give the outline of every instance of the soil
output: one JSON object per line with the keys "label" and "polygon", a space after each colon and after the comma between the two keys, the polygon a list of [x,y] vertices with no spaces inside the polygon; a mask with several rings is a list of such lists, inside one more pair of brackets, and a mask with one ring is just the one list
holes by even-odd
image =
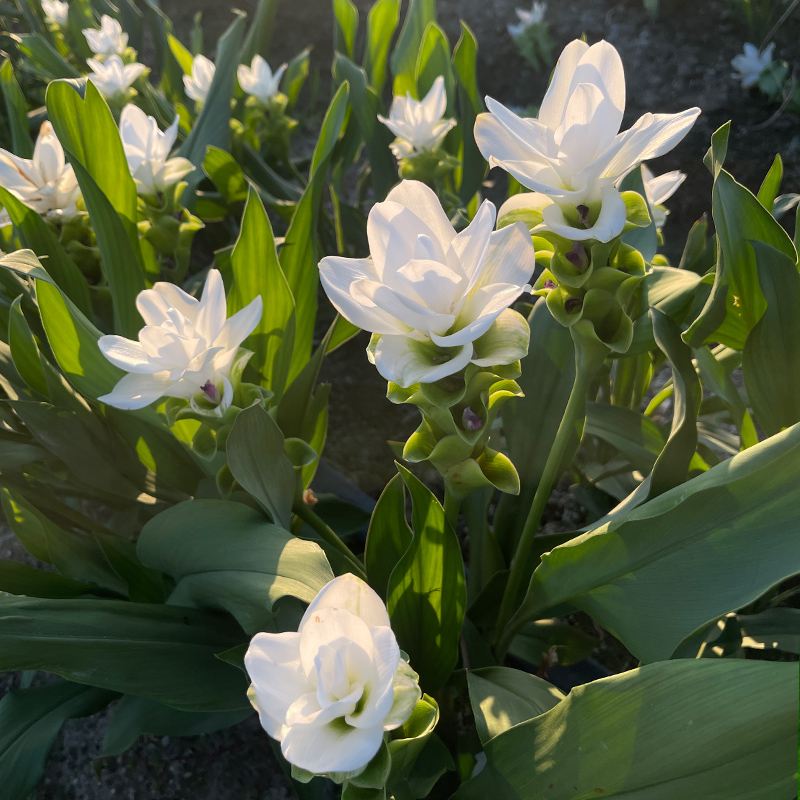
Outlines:
{"label": "soil", "polygon": [[[784,191],[800,191],[800,126],[795,116],[776,113],[758,94],[744,92],[731,77],[730,59],[741,50],[747,32],[723,13],[729,5],[721,0],[662,0],[664,12],[655,22],[643,9],[641,0],[551,0],[548,15],[556,54],[565,43],[584,32],[590,42],[605,38],[619,49],[626,67],[628,104],[624,129],[647,111],[676,112],[697,104],[704,113],[682,144],[654,165],[657,173],[680,168],[690,177],[669,204],[666,252],[673,261],[679,257],[688,228],[710,208],[711,177],[701,164],[711,133],[730,118],[733,124],[726,167],[746,186],[756,190],[777,152],[782,152],[786,169]],[[54,748],[42,783],[32,797],[42,800],[104,800],[121,797],[139,800],[274,800],[294,796],[255,717],[230,730],[199,738],[174,740],[141,737],[129,752],[107,761],[98,780],[91,763],[101,750],[106,715],[67,723]],[[362,334],[328,357],[321,379],[332,384],[329,432],[326,456],[331,465],[375,499],[395,471],[389,440],[404,441],[417,425],[417,409],[392,405],[385,397],[385,384],[363,354],[368,338]],[[507,104],[524,107],[539,102],[547,85],[547,72],[534,72],[517,53],[505,29],[524,0],[439,0],[439,20],[453,43],[458,35],[458,18],[463,18],[476,33],[480,44],[479,81],[483,89]],[[328,0],[293,0],[280,5],[273,38],[275,63],[291,57],[308,44],[314,44],[314,65],[325,72],[330,61],[332,20]],[[193,14],[202,9],[207,41],[212,42],[230,21],[230,4],[209,1],[162,0],[162,7],[175,20],[177,33],[186,41]],[[586,513],[563,486],[547,506],[545,531],[574,530],[586,521]],[[636,666],[627,651],[606,633],[595,656],[613,672]],[[800,12],[776,36],[778,57],[790,57],[800,34]],[[10,532],[0,530],[0,554],[31,563]],[[0,677],[0,693],[17,685],[18,675]],[[596,634],[591,620],[580,615],[570,622]],[[356,0],[364,20],[370,0]],[[252,13],[254,0],[238,4]],[[422,474],[423,479],[436,486],[436,476]]]}

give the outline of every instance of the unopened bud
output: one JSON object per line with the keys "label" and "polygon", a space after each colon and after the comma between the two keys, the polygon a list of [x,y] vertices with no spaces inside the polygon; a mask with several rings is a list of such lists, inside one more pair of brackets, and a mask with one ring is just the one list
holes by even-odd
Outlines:
{"label": "unopened bud", "polygon": [[464,430],[471,432],[478,432],[483,426],[483,421],[482,417],[473,411],[470,407],[466,407],[462,414],[462,423]]}
{"label": "unopened bud", "polygon": [[564,306],[566,312],[571,314],[576,312],[582,309],[583,302],[581,298],[575,297],[570,297],[565,301]]}
{"label": "unopened bud", "polygon": [[543,287],[547,289],[552,289],[556,288],[556,283],[550,279],[546,279],[544,282]]}
{"label": "unopened bud", "polygon": [[589,263],[589,258],[583,245],[579,242],[574,242],[572,248],[569,252],[565,253],[565,257],[578,271],[583,272],[588,269]]}
{"label": "unopened bud", "polygon": [[218,387],[209,379],[201,388],[208,399],[215,404],[219,404],[221,397]]}
{"label": "unopened bud", "polygon": [[578,218],[581,223],[587,229],[591,227],[591,224],[589,216],[589,208],[585,205],[578,205],[576,209],[578,213]]}

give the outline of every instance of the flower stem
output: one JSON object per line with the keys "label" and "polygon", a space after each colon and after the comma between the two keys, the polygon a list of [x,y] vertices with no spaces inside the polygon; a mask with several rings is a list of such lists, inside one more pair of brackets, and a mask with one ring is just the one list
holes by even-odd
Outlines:
{"label": "flower stem", "polygon": [[356,555],[350,550],[333,530],[307,505],[301,501],[295,504],[293,511],[300,519],[311,527],[325,542],[344,556],[350,564],[356,574],[364,579],[368,578],[363,565]]}
{"label": "flower stem", "polygon": [[508,580],[499,611],[496,628],[499,638],[496,655],[500,664],[516,632],[505,631],[515,609],[516,601],[530,558],[535,538],[547,500],[560,477],[565,453],[579,423],[584,419],[587,389],[596,370],[580,358],[580,345],[576,354],[577,366],[575,378],[566,408],[549,454],[519,541],[516,552],[511,563]]}
{"label": "flower stem", "polygon": [[455,532],[460,509],[461,502],[446,486],[445,490],[444,501],[444,508],[445,516]]}

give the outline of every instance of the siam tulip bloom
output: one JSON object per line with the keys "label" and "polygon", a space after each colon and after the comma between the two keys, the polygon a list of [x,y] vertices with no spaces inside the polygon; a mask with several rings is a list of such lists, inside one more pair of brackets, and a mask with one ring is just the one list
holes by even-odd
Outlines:
{"label": "siam tulip bloom", "polygon": [[212,268],[209,272],[200,301],[169,282],[156,282],[152,288],[139,292],[136,306],[146,325],[138,333],[138,341],[132,341],[117,335],[104,335],[98,341],[99,349],[110,362],[129,373],[118,382],[110,393],[97,399],[117,408],[132,410],[144,408],[162,397],[190,398],[193,410],[203,413],[210,404],[220,417],[230,405],[233,397],[232,375],[240,374],[249,354],[239,355],[239,347],[260,321],[263,300],[259,296],[227,320],[225,291],[220,273]]}
{"label": "siam tulip bloom", "polygon": [[337,774],[339,780],[360,773],[380,749],[385,733],[401,726],[410,716],[421,695],[415,674],[401,654],[385,608],[379,596],[363,581],[348,573],[330,581],[310,604],[296,632],[260,633],[253,638],[245,657],[245,665],[252,682],[248,695],[266,732],[281,743],[282,754],[291,764],[314,774]]}
{"label": "siam tulip bloom", "polygon": [[758,83],[761,75],[772,64],[775,45],[773,42],[762,51],[750,43],[744,43],[744,52],[734,57],[731,62],[736,72],[732,74],[733,78],[741,81],[742,88],[747,89]]}
{"label": "siam tulip bloom", "polygon": [[61,27],[65,26],[68,22],[69,4],[60,0],[42,0],[41,4],[45,17],[47,23]]}
{"label": "siam tulip bloom", "polygon": [[383,377],[404,387],[419,383],[431,383],[461,371],[470,363],[489,366],[511,364],[527,353],[529,334],[524,318],[508,307],[527,287],[536,263],[529,231],[519,222],[494,233],[495,207],[485,200],[468,227],[457,235],[432,189],[417,181],[404,181],[371,209],[366,227],[372,258],[354,259],[335,256],[324,257],[319,266],[323,286],[334,307],[353,324],[374,333],[367,354]]}
{"label": "siam tulip bloom", "polygon": [[88,77],[95,85],[100,93],[108,100],[127,95],[130,91],[132,84],[146,71],[146,66],[140,63],[124,64],[118,55],[112,55],[104,62],[94,59],[88,59],[87,64],[93,72]]}
{"label": "siam tulip bloom", "polygon": [[155,119],[147,115],[139,108],[133,105],[127,105],[122,111],[120,125],[121,138],[130,171],[136,182],[140,194],[147,196],[154,196],[172,186],[194,169],[194,165],[187,159],[182,157],[168,158],[176,139],[179,120],[177,116],[172,124],[164,133],[160,130]]}
{"label": "siam tulip bloom", "polygon": [[81,194],[72,166],[66,162],[63,149],[49,121],[45,121],[41,126],[32,159],[24,159],[0,148],[0,185],[10,191],[27,205],[47,218],[59,218],[67,222],[77,214],[76,203]]}
{"label": "siam tulip bloom", "polygon": [[214,63],[202,55],[198,55],[194,57],[191,75],[183,75],[183,81],[187,95],[192,99],[201,104],[205,102],[214,78],[216,68]]}
{"label": "siam tulip bloom", "polygon": [[547,3],[534,0],[530,11],[519,8],[514,10],[520,22],[507,26],[507,30],[513,38],[517,38],[529,28],[542,23],[547,9]]}
{"label": "siam tulip bloom", "polygon": [[626,221],[626,206],[615,186],[621,177],[643,161],[662,155],[672,149],[689,131],[700,112],[696,107],[678,114],[644,114],[629,131],[619,133],[625,106],[625,83],[622,62],[615,48],[604,40],[592,46],[577,40],[569,44],[562,53],[536,119],[522,119],[491,98],[485,98],[490,113],[479,114],[475,126],[475,138],[480,150],[491,166],[501,166],[534,194],[515,195],[501,210],[501,217],[511,210],[520,212],[527,206],[543,218],[541,227],[570,239],[610,241],[622,232]]}
{"label": "siam tulip bloom", "polygon": [[676,170],[661,175],[656,177],[647,166],[643,165],[642,174],[646,198],[652,210],[656,227],[660,229],[664,226],[669,211],[663,205],[677,190],[686,179],[686,174]]}
{"label": "siam tulip bloom", "polygon": [[285,62],[273,73],[268,63],[259,55],[255,55],[249,68],[246,64],[239,65],[237,72],[238,81],[243,91],[265,105],[275,96],[279,93],[279,87],[280,81],[287,67]]}
{"label": "siam tulip bloom", "polygon": [[82,30],[90,49],[97,55],[104,56],[122,55],[126,50],[128,43],[128,35],[124,33],[121,25],[118,21],[107,15],[103,15],[101,19],[101,26],[99,30],[89,28]]}
{"label": "siam tulip bloom", "polygon": [[378,114],[378,119],[391,130],[397,138],[392,145],[392,151],[398,160],[426,151],[435,151],[440,147],[446,135],[457,124],[455,119],[442,119],[448,105],[443,76],[438,76],[424,99],[420,101],[413,99],[410,94],[405,97],[398,96],[394,98],[388,119]]}

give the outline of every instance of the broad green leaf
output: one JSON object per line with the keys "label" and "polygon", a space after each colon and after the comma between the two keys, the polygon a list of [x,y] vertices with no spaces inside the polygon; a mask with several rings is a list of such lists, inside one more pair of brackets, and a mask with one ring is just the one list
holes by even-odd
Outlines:
{"label": "broad green leaf", "polygon": [[391,574],[396,565],[411,544],[413,536],[405,517],[405,492],[402,477],[398,474],[391,479],[383,491],[372,513],[365,548],[364,559],[370,584],[381,597],[386,597]]}
{"label": "broad green leaf", "polygon": [[225,712],[192,712],[177,710],[156,701],[126,694],[116,704],[107,725],[103,743],[102,757],[119,755],[131,747],[140,735],[147,734],[158,736],[184,737],[204,735],[235,725],[251,716],[253,712],[252,708]]}
{"label": "broad green leaf", "polygon": [[232,253],[231,262],[234,281],[228,296],[228,315],[231,316],[259,295],[263,300],[263,311],[259,324],[242,345],[255,353],[248,364],[258,371],[262,385],[279,395],[283,393],[287,380],[293,345],[295,317],[294,301],[278,259],[272,228],[262,202],[251,187],[243,216],[240,233]]}
{"label": "broad green leaf", "polygon": [[389,50],[399,19],[400,4],[399,0],[377,0],[371,7],[367,17],[366,42],[364,57],[364,68],[367,74],[370,86],[380,98],[386,80]]}
{"label": "broad green leaf", "polygon": [[443,76],[447,95],[447,108],[445,115],[451,118],[454,114],[455,88],[455,78],[452,67],[449,42],[445,33],[435,22],[430,22],[425,30],[420,46],[415,69],[415,78],[417,91],[420,98],[426,96],[438,76]]}
{"label": "broad green leaf", "polygon": [[343,54],[352,60],[355,55],[355,48],[358,29],[358,10],[352,0],[333,0],[333,11],[335,20],[334,37],[334,48],[336,52]]}
{"label": "broad green leaf", "polygon": [[152,699],[185,711],[228,711],[247,708],[247,680],[240,670],[218,659],[215,654],[242,643],[245,637],[236,624],[214,615],[184,607],[110,600],[50,600],[0,595],[0,671],[28,669],[52,672],[77,682]]}
{"label": "broad green leaf", "polygon": [[48,81],[54,79],[76,79],[81,77],[80,72],[65,60],[61,55],[46,39],[43,35],[36,33],[34,34],[21,34],[18,38],[18,47],[21,53],[29,57],[23,61],[25,68]]}
{"label": "broad green leaf", "polygon": [[288,62],[283,80],[284,92],[288,98],[288,110],[294,109],[301,91],[309,75],[310,63],[311,45],[303,50]]}
{"label": "broad green leaf", "polygon": [[466,603],[466,589],[463,562],[459,543],[455,532],[445,518],[443,508],[427,487],[402,466],[397,467],[412,498],[412,525],[414,537],[409,547],[392,572],[387,591],[387,607],[394,631],[403,650],[409,654],[411,666],[418,672],[424,690],[436,692],[442,687],[458,661],[459,644]]}
{"label": "broad green leaf", "polygon": [[293,465],[284,452],[284,434],[269,414],[258,405],[254,405],[238,414],[226,444],[229,467],[236,481],[258,501],[270,514],[274,522],[287,530],[291,530],[291,511],[294,499],[296,479]]}
{"label": "broad green leaf", "polygon": [[375,91],[368,85],[365,71],[343,55],[336,53],[334,59],[333,72],[334,78],[340,82],[348,81],[350,88],[350,102],[359,130],[365,142],[370,163],[373,189],[377,200],[383,200],[391,187],[397,182],[397,171],[394,158],[390,149],[393,136],[387,127],[376,118],[381,110],[380,100]]}
{"label": "broad green leaf", "polygon": [[0,592],[5,592],[9,594],[55,599],[60,598],[77,598],[95,589],[81,582],[68,579],[54,573],[36,569],[13,561],[2,559],[0,563]]}
{"label": "broad green leaf", "polygon": [[760,283],[767,305],[764,314],[748,336],[743,353],[743,372],[749,400],[757,420],[769,436],[800,421],[800,318],[797,313],[800,306],[800,276],[796,262],[770,246],[759,242],[752,242],[746,247],[755,253]]}
{"label": "broad green leaf", "polygon": [[8,692],[0,701],[0,782],[5,800],[25,800],[41,778],[49,753],[65,720],[88,716],[104,709],[115,696],[113,692],[84,686],[74,683],[60,682]]}
{"label": "broad green leaf", "polygon": [[800,546],[795,534],[800,520],[800,510],[790,489],[800,482],[800,424],[748,449],[695,478],[545,554],[531,581],[524,603],[511,625],[517,626],[546,615],[547,609],[566,603],[579,607],[619,638],[634,655],[646,662],[669,658],[682,641],[714,619],[749,604],[773,586],[800,571]]}
{"label": "broad green leaf", "polygon": [[550,656],[554,656],[558,665],[565,666],[577,663],[591,657],[594,653],[599,643],[598,639],[586,633],[581,629],[556,618],[529,622],[514,639],[509,649],[510,653],[528,663],[537,666],[545,664]]}
{"label": "broad green leaf", "polygon": [[757,197],[762,206],[769,212],[772,213],[774,208],[775,200],[780,190],[780,187],[783,176],[783,164],[780,154],[777,154],[759,190]]}
{"label": "broad green leaf", "polygon": [[564,697],[558,689],[543,679],[519,670],[502,667],[490,667],[467,672],[470,701],[475,719],[477,731],[483,745],[493,738],[519,723],[524,722],[545,713],[555,707]]}
{"label": "broad green leaf", "polygon": [[393,88],[393,95],[405,95],[410,92],[413,97],[417,96],[416,74],[417,58],[424,34],[429,24],[436,21],[437,14],[435,0],[410,0],[403,25],[396,45],[390,60],[392,73],[394,77]]}
{"label": "broad green leaf", "polygon": [[456,800],[475,800],[502,792],[503,800],[587,800],[602,797],[630,800],[670,800],[681,797],[709,800],[760,800],[792,797],[797,785],[797,664],[701,659],[673,661],[655,664],[580,686],[551,710],[500,734],[485,745],[489,767],[453,795]]}
{"label": "broad green leaf", "polygon": [[321,202],[326,183],[326,175],[332,152],[342,130],[348,105],[349,85],[344,82],[334,95],[324,119],[312,159],[309,182],[295,210],[280,253],[280,262],[295,301],[296,309],[296,332],[293,356],[289,379],[293,380],[308,361],[311,353],[318,294],[317,222]]}
{"label": "broad green leaf", "polygon": [[22,310],[21,296],[14,300],[9,310],[9,320],[8,341],[15,365],[20,375],[30,388],[47,398],[49,393],[38,347]]}
{"label": "broad green leaf", "polygon": [[7,119],[12,135],[12,146],[14,154],[23,158],[31,158],[33,153],[33,143],[30,136],[27,113],[27,103],[14,74],[13,66],[7,58],[0,69],[0,83],[2,87]]}
{"label": "broad green leaf", "polygon": [[647,475],[666,444],[666,438],[660,427],[648,417],[627,407],[605,403],[589,402],[587,406],[585,430],[586,435],[596,436],[614,447],[631,464],[632,468]]}
{"label": "broad green leaf", "polygon": [[[92,315],[92,306],[88,285],[85,277],[44,220],[38,213],[23,203],[9,191],[0,186],[0,203],[8,213],[14,225],[23,246],[34,252],[19,251],[5,256],[0,260],[0,264],[13,269],[21,269],[28,272],[32,269],[38,267],[42,274],[57,285],[84,314]],[[33,252],[47,260],[47,272],[43,269],[34,256]]]}
{"label": "broad green leaf", "polygon": [[461,35],[454,49],[453,56],[453,68],[457,81],[456,97],[458,110],[458,115],[463,141],[461,157],[461,184],[458,192],[462,203],[466,205],[480,188],[486,171],[486,163],[476,144],[473,131],[477,115],[485,110],[477,82],[477,39],[469,27],[461,20]]}
{"label": "broad green leaf", "polygon": [[288,531],[268,522],[258,510],[237,502],[205,500],[194,500],[177,505],[156,516],[144,526],[137,545],[137,553],[144,564],[171,575],[177,581],[169,604],[221,610],[231,613],[249,635],[266,628],[272,616],[272,607],[277,600],[287,594],[309,603],[334,576],[322,551],[317,544],[293,537]]}
{"label": "broad green leaf", "polygon": [[[521,488],[518,496],[502,494],[495,517],[495,536],[506,557],[510,559],[530,508],[571,392],[575,376],[575,351],[570,331],[555,320],[543,301],[535,304],[529,318],[532,345],[527,356],[522,360],[522,376],[517,380],[525,395],[504,405],[501,412],[510,457],[520,476]],[[565,457],[564,470],[569,466],[580,444],[577,435]]]}
{"label": "broad green leaf", "polygon": [[242,47],[241,62],[249,64],[255,55],[260,55],[266,59],[268,55],[269,47],[275,18],[279,4],[278,0],[259,0],[249,31]]}
{"label": "broad green leaf", "polygon": [[219,191],[226,203],[233,204],[247,201],[249,190],[248,183],[240,165],[236,161],[231,154],[213,145],[208,145],[203,165],[203,170]]}
{"label": "broad green leaf", "polygon": [[183,202],[190,209],[194,201],[194,193],[203,177],[202,168],[208,146],[213,145],[225,150],[230,150],[230,126],[231,100],[237,68],[242,54],[241,50],[246,18],[240,13],[218,41],[216,52],[216,71],[205,102],[193,126],[190,134],[181,146],[178,154],[190,160],[197,169],[186,178],[188,185],[183,196]]}

